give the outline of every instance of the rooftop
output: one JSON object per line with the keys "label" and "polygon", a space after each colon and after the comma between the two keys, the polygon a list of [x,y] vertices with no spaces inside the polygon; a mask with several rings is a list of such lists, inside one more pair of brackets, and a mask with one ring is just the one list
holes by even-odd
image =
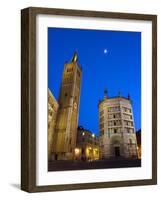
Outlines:
{"label": "rooftop", "polygon": [[89,130],[84,128],[83,126],[78,126],[78,129],[76,129],[84,132],[87,132],[91,134],[91,136],[94,135],[95,137],[99,137],[98,136]]}
{"label": "rooftop", "polygon": [[116,96],[110,97],[108,96],[108,92],[106,88],[104,91],[104,97],[101,101],[100,99],[98,105],[99,105],[103,102],[109,100],[120,99],[118,100],[122,99],[126,100],[131,101],[131,98],[129,94],[128,95],[127,97],[122,96],[120,91],[119,93],[118,91],[118,95]]}

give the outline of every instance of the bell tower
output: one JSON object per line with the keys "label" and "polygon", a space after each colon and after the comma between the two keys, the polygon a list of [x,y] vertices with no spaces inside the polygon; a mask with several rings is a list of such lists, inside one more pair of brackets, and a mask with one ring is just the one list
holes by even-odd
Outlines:
{"label": "bell tower", "polygon": [[73,57],[69,63],[65,63],[63,72],[61,85],[59,95],[59,101],[58,99],[59,107],[57,118],[55,132],[55,140],[54,149],[55,159],[58,160],[72,160],[74,157],[74,150],[76,146],[76,139],[78,123],[79,104],[80,102],[80,92],[81,84],[82,70],[79,64],[78,63],[78,56],[76,52],[75,52],[73,56]]}

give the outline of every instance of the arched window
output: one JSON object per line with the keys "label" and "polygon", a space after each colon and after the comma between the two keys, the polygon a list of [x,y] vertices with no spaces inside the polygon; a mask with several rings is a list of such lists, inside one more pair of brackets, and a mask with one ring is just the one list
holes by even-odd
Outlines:
{"label": "arched window", "polygon": [[132,145],[132,139],[130,137],[129,142],[129,144]]}

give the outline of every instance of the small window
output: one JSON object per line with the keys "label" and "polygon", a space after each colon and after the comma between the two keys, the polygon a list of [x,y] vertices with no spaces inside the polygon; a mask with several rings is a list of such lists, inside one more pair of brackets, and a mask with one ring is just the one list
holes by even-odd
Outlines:
{"label": "small window", "polygon": [[104,130],[103,128],[100,132],[101,135],[104,135]]}
{"label": "small window", "polygon": [[70,137],[69,144],[71,144],[71,139]]}
{"label": "small window", "polygon": [[72,72],[73,70],[73,68],[67,68],[67,72]]}

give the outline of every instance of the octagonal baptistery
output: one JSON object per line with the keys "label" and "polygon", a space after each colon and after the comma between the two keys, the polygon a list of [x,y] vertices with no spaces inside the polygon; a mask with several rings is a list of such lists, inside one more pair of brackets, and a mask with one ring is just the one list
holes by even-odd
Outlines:
{"label": "octagonal baptistery", "polygon": [[119,92],[118,96],[109,98],[107,94],[107,93],[106,89],[105,92],[104,99],[100,101],[98,106],[99,108],[99,119],[100,141],[100,159],[105,159],[113,157],[135,158],[139,157],[138,156],[137,151],[137,144],[135,128],[131,101],[130,97],[128,94],[128,98],[122,97],[120,93]]}

